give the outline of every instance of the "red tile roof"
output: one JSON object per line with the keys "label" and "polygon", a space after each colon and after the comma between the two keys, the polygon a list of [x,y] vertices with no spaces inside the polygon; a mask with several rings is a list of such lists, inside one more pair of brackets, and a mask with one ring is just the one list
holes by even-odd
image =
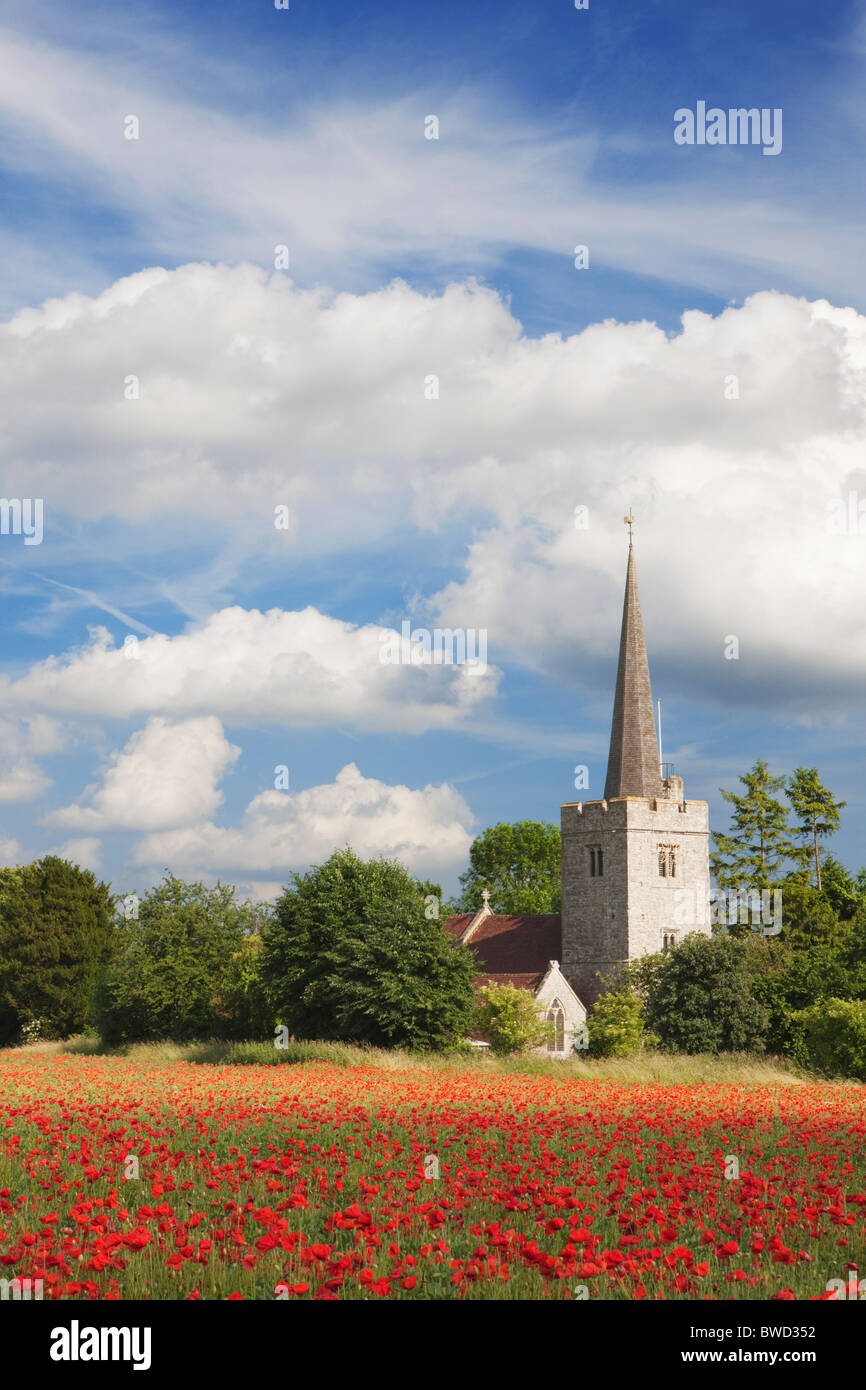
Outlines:
{"label": "red tile roof", "polygon": [[446,933],[451,937],[458,938],[466,928],[472,920],[475,914],[458,914],[450,916],[446,919],[444,925]]}
{"label": "red tile roof", "polygon": [[497,984],[512,984],[519,988],[524,988],[534,992],[540,984],[546,971],[535,973],[501,973],[479,976],[477,982],[478,986]]}
{"label": "red tile roof", "polygon": [[[485,977],[484,982],[513,983],[519,987],[535,990],[547,971],[551,959],[561,960],[561,919],[559,914],[521,915],[490,914],[480,924],[467,944],[477,957],[479,969]],[[472,920],[472,914],[460,914],[446,919],[445,929],[453,939],[458,939]]]}

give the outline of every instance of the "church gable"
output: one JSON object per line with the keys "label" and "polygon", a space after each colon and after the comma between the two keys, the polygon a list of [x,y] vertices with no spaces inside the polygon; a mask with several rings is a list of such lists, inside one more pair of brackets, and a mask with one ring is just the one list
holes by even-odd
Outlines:
{"label": "church gable", "polygon": [[566,1057],[572,1053],[586,1020],[586,1009],[559,968],[561,940],[560,914],[513,915],[492,913],[486,900],[484,907],[476,914],[458,914],[445,920],[445,930],[454,941],[466,944],[476,957],[479,973],[477,986],[509,984],[532,993],[542,1017],[552,1025],[550,1044],[537,1050],[552,1056]]}

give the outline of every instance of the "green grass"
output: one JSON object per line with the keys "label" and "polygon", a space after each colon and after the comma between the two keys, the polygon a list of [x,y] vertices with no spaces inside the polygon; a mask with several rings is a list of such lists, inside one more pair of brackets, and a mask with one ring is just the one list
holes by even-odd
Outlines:
{"label": "green grass", "polygon": [[[161,1066],[176,1060],[205,1065],[271,1066],[324,1062],[341,1067],[372,1066],[387,1070],[433,1070],[451,1074],[465,1072],[487,1076],[504,1075],[542,1076],[560,1080],[593,1079],[664,1085],[718,1083],[792,1086],[828,1082],[785,1058],[741,1053],[687,1055],[648,1051],[630,1057],[605,1059],[577,1056],[558,1061],[535,1055],[496,1057],[486,1052],[439,1054],[380,1049],[333,1041],[295,1041],[280,1049],[270,1041],[235,1042],[216,1040],[181,1044],[169,1040],[105,1048],[95,1036],[81,1036],[62,1041],[45,1041],[17,1049],[0,1050],[0,1058],[46,1056],[64,1054],[123,1057],[142,1066]],[[862,1088],[865,1083],[837,1078],[833,1083]]]}

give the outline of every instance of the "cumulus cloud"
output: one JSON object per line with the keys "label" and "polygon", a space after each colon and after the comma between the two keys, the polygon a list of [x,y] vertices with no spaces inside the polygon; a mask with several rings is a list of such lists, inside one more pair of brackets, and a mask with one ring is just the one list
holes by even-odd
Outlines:
{"label": "cumulus cloud", "polygon": [[21,848],[17,840],[11,837],[8,837],[0,833],[0,867],[6,867],[13,866],[21,862],[22,854]]}
{"label": "cumulus cloud", "polygon": [[61,845],[47,852],[76,864],[83,869],[98,872],[102,867],[102,860],[101,841],[96,837],[76,837],[68,840]]}
{"label": "cumulus cloud", "polygon": [[[181,518],[275,564],[288,544],[302,555],[370,553],[388,546],[413,546],[422,558],[438,553],[443,533],[460,569],[419,607],[448,626],[488,628],[490,652],[575,678],[593,657],[614,652],[622,579],[622,514],[632,504],[638,516],[638,549],[654,656],[685,661],[709,691],[727,679],[726,700],[772,691],[813,699],[820,679],[845,700],[866,669],[866,620],[860,600],[863,538],[854,528],[839,536],[828,526],[829,508],[854,493],[866,503],[866,319],[851,309],[764,292],[715,316],[691,310],[671,337],[652,323],[601,322],[573,335],[529,339],[498,294],[468,283],[425,296],[400,283],[362,295],[304,291],[255,267],[196,266],[141,272],[93,299],[78,294],[17,315],[0,338],[0,366],[11,385],[5,448],[45,495],[47,509],[140,523]],[[105,645],[41,667],[17,684],[40,708],[155,711],[204,712],[205,673],[214,670],[221,718],[246,704],[305,722],[312,707],[342,721],[352,705],[362,727],[442,727],[489,689],[452,673],[409,676],[367,667],[373,628],[348,629],[320,614],[236,616],[229,609],[189,635],[143,641],[154,676],[137,681],[143,662],[121,673]],[[231,675],[203,648],[217,631],[250,666]],[[736,682],[719,675],[726,636],[741,641]],[[141,399],[123,400],[126,367],[140,376]],[[274,529],[274,506],[290,507],[290,529]],[[588,530],[573,526],[576,506],[588,507]],[[429,377],[438,377],[438,397],[424,392]]]}
{"label": "cumulus cloud", "polygon": [[0,803],[28,802],[42,795],[52,784],[52,780],[34,760],[33,755],[43,755],[58,752],[64,746],[61,726],[58,721],[43,715],[31,715],[15,719],[0,719]]}
{"label": "cumulus cloud", "polygon": [[0,772],[0,803],[15,803],[32,801],[41,795],[53,784],[40,768],[27,759],[21,758],[5,764]]}
{"label": "cumulus cloud", "polygon": [[[0,334],[0,367],[9,386],[3,457],[28,486],[18,494],[44,496],[48,531],[54,511],[90,519],[111,516],[134,522],[180,517],[189,527],[229,526],[239,545],[282,553],[287,545],[309,554],[370,540],[405,521],[417,499],[416,518],[423,523],[434,479],[467,463],[466,452],[508,436],[500,420],[493,438],[485,431],[520,364],[515,362],[495,388],[496,364],[521,330],[496,293],[471,284],[450,286],[440,295],[424,296],[400,281],[365,295],[299,290],[281,275],[250,266],[201,265],[146,270],[121,280],[93,299],[78,293],[18,313]],[[289,506],[291,526],[279,533],[274,526],[274,507]],[[428,399],[425,385],[430,374],[440,376],[440,399]],[[358,506],[334,505],[352,497]]]}
{"label": "cumulus cloud", "polygon": [[239,827],[222,827],[209,822],[173,831],[148,835],[135,847],[134,862],[144,866],[167,864],[192,867],[197,871],[231,869],[284,881],[289,872],[327,858],[334,850],[349,844],[360,856],[394,856],[421,877],[453,870],[465,862],[471,842],[472,813],[461,795],[447,784],[416,789],[364,777],[354,763],[342,768],[334,782],[295,792],[264,791],[252,800]]}
{"label": "cumulus cloud", "polygon": [[[227,742],[220,722],[214,715],[173,722],[156,715],[147,721],[145,728],[133,734],[123,750],[114,753],[100,783],[87,788],[82,801],[50,812],[45,823],[73,828],[107,830],[118,829],[154,831],[187,825],[213,813],[224,799],[216,784],[241,753],[239,748]],[[83,839],[77,843],[93,845],[97,842]]]}
{"label": "cumulus cloud", "polygon": [[312,608],[293,613],[275,609],[264,613],[232,607],[174,637],[159,635],[116,647],[105,629],[97,629],[88,647],[35,665],[20,680],[0,682],[0,704],[104,716],[124,717],[160,712],[176,716],[212,714],[238,724],[265,722],[290,726],[349,722],[361,728],[416,730],[451,727],[494,693],[501,673],[493,666],[474,668],[467,664],[388,664],[379,657],[394,654],[394,646],[382,639],[388,628],[352,625],[329,617]]}

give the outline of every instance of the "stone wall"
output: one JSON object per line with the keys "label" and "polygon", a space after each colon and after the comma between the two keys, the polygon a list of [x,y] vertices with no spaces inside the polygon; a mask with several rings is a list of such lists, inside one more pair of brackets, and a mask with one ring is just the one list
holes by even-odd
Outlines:
{"label": "stone wall", "polygon": [[[591,1004],[599,995],[598,972],[607,976],[619,963],[662,950],[667,936],[680,940],[690,931],[709,933],[708,809],[705,802],[681,801],[671,796],[681,794],[682,781],[671,777],[664,798],[624,797],[607,801],[565,804],[562,808],[562,970],[585,1005]],[[600,849],[603,856],[602,874],[592,877],[590,849]],[[666,876],[659,875],[659,850],[666,856]]]}

